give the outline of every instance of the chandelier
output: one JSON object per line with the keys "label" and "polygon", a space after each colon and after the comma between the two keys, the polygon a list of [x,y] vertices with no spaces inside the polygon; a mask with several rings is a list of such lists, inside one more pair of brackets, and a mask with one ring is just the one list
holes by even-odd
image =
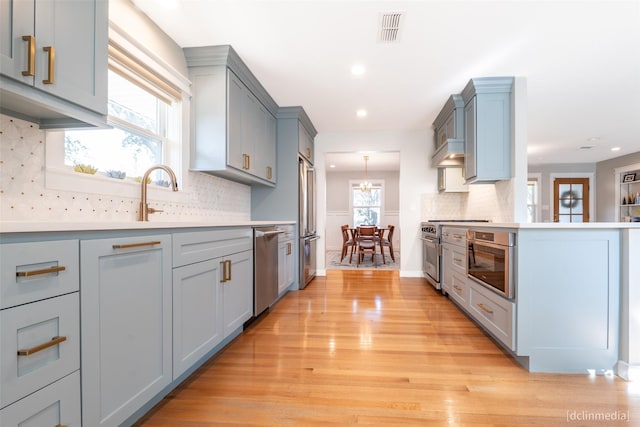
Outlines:
{"label": "chandelier", "polygon": [[369,157],[370,156],[364,156],[365,166],[365,174],[364,181],[360,183],[360,190],[363,192],[370,192],[372,187],[372,183],[368,181],[368,171],[367,164]]}

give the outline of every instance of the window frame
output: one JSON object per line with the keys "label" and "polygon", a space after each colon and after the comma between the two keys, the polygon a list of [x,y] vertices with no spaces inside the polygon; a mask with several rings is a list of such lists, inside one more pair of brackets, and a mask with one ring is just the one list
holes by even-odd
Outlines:
{"label": "window frame", "polygon": [[[368,181],[372,184],[372,188],[380,188],[381,192],[380,203],[379,207],[380,209],[379,222],[378,226],[380,226],[384,223],[383,219],[385,214],[384,210],[385,190],[385,181],[380,179],[369,179]],[[353,227],[356,227],[360,224],[354,224],[354,212],[356,208],[360,208],[363,206],[354,206],[353,193],[354,188],[358,188],[362,180],[349,180],[349,205],[350,221]],[[378,207],[373,205],[372,207]]]}
{"label": "window frame", "polygon": [[[167,157],[167,163],[176,174],[180,191],[175,193],[166,188],[150,185],[147,190],[150,199],[184,202],[190,200],[188,167],[189,155],[188,132],[190,96],[190,81],[163,60],[140,46],[128,34],[112,24],[109,29],[109,39],[110,49],[109,68],[117,72],[115,68],[122,67],[112,57],[115,48],[121,58],[126,57],[133,63],[142,64],[154,73],[155,77],[149,84],[164,84],[173,89],[172,97],[175,107],[175,121],[172,125],[175,129],[174,142],[167,147],[163,146],[163,155]],[[118,180],[97,174],[93,175],[74,172],[73,167],[65,164],[65,131],[52,131],[45,132],[45,187],[48,189],[136,198],[140,197],[140,183],[130,180]]]}

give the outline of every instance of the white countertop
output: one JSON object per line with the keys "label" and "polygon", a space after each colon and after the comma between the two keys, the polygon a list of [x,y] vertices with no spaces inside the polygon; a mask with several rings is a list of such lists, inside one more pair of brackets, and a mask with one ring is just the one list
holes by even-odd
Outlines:
{"label": "white countertop", "polygon": [[559,223],[551,222],[529,223],[506,223],[484,222],[440,222],[439,224],[447,226],[456,226],[466,228],[500,228],[523,229],[551,229],[555,230],[564,229],[617,229],[640,228],[640,222],[599,222],[577,223]]}
{"label": "white countertop", "polygon": [[241,221],[233,222],[191,221],[187,222],[181,221],[151,221],[147,222],[135,221],[107,221],[85,222],[57,222],[35,221],[0,221],[0,233],[44,232],[75,231],[97,231],[110,230],[167,229],[203,227],[246,227],[270,225],[289,225],[296,223],[293,221]]}

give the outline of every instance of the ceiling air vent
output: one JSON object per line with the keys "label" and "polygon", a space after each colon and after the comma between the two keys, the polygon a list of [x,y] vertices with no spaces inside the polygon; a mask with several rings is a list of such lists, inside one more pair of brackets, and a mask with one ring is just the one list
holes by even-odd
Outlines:
{"label": "ceiling air vent", "polygon": [[380,18],[379,41],[385,43],[391,43],[398,42],[400,38],[401,24],[404,12],[386,12],[380,14]]}

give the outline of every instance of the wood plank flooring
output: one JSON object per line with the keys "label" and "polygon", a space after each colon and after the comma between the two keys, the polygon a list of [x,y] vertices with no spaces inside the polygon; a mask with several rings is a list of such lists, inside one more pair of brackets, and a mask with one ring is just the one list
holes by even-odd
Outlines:
{"label": "wood plank flooring", "polygon": [[421,279],[399,278],[398,271],[328,271],[326,277],[317,277],[304,291],[290,292],[274,306],[269,314],[253,324],[220,354],[206,364],[138,422],[139,426],[181,426],[185,427],[227,425],[260,426],[337,425],[495,426],[640,426],[640,384],[626,382],[614,376],[530,374],[508,355],[447,299]]}

